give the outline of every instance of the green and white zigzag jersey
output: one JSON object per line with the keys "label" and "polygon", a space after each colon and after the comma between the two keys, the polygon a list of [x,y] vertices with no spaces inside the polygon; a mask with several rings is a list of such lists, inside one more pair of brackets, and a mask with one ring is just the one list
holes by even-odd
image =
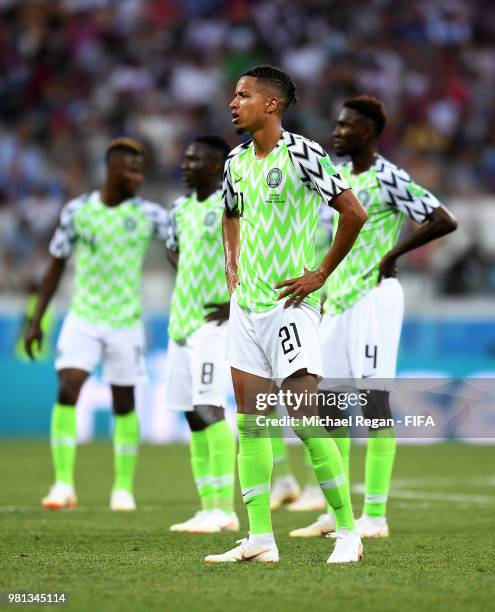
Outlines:
{"label": "green and white zigzag jersey", "polygon": [[63,207],[58,225],[49,247],[51,255],[60,259],[68,259],[75,249],[75,291],[71,305],[71,313],[91,323],[104,323],[115,328],[129,327],[141,318],[141,305],[140,290],[143,260],[151,238],[156,236],[165,241],[167,237],[169,221],[167,211],[159,205],[136,197],[125,201],[114,207],[109,207],[101,202],[100,193],[96,191],[71,201]]}
{"label": "green and white zigzag jersey", "polygon": [[167,247],[180,253],[175,287],[172,299],[168,332],[170,337],[176,341],[183,340],[205,323],[205,303],[227,303],[229,298],[225,274],[225,263],[222,234],[222,220],[223,208],[222,193],[219,189],[204,201],[198,201],[195,193],[178,199],[174,204],[171,215],[171,229],[167,243]]}
{"label": "green and white zigzag jersey", "polygon": [[[355,192],[368,213],[368,218],[351,250],[343,261],[328,279],[326,286],[327,297],[324,308],[326,313],[337,314],[348,309],[365,295],[377,284],[380,260],[396,245],[406,215],[418,223],[423,223],[440,203],[432,194],[412,181],[409,174],[381,156],[377,156],[372,167],[365,172],[355,175],[352,171],[352,161],[339,166],[339,170]],[[336,230],[337,223],[333,223]]]}
{"label": "green and white zigzag jersey", "polygon": [[[318,210],[323,201],[330,206],[333,198],[348,188],[325,151],[318,144],[298,135],[284,131],[277,145],[266,158],[259,160],[255,157],[254,145],[251,141],[243,144],[232,151],[226,161],[224,176],[224,198],[226,207],[230,212],[238,211],[240,218],[240,251],[238,271],[239,281],[235,291],[236,299],[241,307],[252,312],[266,311],[277,305],[277,297],[280,291],[274,288],[278,282],[303,275],[304,268],[312,270],[316,267],[315,254],[315,236],[318,225]],[[317,294],[310,294],[304,302],[319,310],[319,299]]]}

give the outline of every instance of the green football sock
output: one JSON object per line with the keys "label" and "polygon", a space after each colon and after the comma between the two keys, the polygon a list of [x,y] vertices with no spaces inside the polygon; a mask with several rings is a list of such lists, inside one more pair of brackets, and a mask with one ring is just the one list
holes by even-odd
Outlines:
{"label": "green football sock", "polygon": [[205,429],[201,431],[191,431],[190,456],[193,475],[203,511],[204,510],[210,510],[214,508],[214,491],[211,477],[209,469],[210,465],[208,440]]}
{"label": "green football sock", "polygon": [[291,471],[288,459],[288,455],[283,433],[282,427],[277,424],[275,426],[273,419],[278,418],[278,413],[275,411],[267,416],[267,422],[270,418],[270,435],[273,458],[273,478],[282,478],[291,474]]}
{"label": "green football sock", "polygon": [[340,427],[331,431],[331,436],[334,440],[339,450],[342,460],[345,475],[348,483],[350,482],[350,457],[351,441],[350,432],[348,427]]}
{"label": "green football sock", "polygon": [[[332,430],[330,434],[337,446],[342,459],[344,472],[348,486],[350,487],[350,455],[351,441],[349,427],[340,427]],[[329,505],[328,509],[329,513],[334,514],[332,509]]]}
{"label": "green football sock", "polygon": [[233,512],[234,502],[234,482],[235,460],[235,442],[233,434],[225,419],[206,427],[205,431],[208,445],[210,473],[214,492],[214,507],[229,512]]}
{"label": "green football sock", "polygon": [[54,466],[56,482],[63,482],[72,486],[74,485],[74,468],[76,452],[76,415],[75,406],[72,406],[56,403],[53,408],[51,420],[51,434],[50,438],[51,442],[52,456]]}
{"label": "green football sock", "polygon": [[386,513],[386,508],[397,443],[396,442],[395,433],[393,428],[386,428],[370,434],[368,440],[365,468],[365,497],[364,514],[373,517],[385,517]]}
{"label": "green football sock", "polygon": [[294,431],[303,442],[310,453],[313,468],[323,493],[336,518],[337,529],[344,528],[351,530],[355,528],[348,486],[341,457],[335,441],[323,430],[313,427],[304,426],[300,423],[294,426]]}
{"label": "green football sock", "polygon": [[114,468],[115,474],[113,490],[125,490],[132,494],[133,488],[133,483],[136,465],[139,442],[139,424],[136,412],[132,411],[126,414],[119,414],[115,415],[114,433]]}
{"label": "green football sock", "polygon": [[247,508],[250,534],[264,534],[272,532],[270,501],[270,482],[273,463],[272,448],[270,439],[266,434],[266,428],[258,426],[256,422],[257,415],[237,414],[237,420],[239,435],[239,444],[238,465],[241,490],[244,502]]}
{"label": "green football sock", "polygon": [[312,464],[312,460],[307,447],[303,444],[304,450],[304,460],[303,475],[302,480],[303,486],[311,486],[313,487],[318,485],[318,482],[316,481],[315,474]]}

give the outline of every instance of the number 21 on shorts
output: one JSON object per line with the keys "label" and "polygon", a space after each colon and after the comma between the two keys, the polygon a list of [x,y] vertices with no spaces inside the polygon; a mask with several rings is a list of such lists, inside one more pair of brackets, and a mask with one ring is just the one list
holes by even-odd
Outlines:
{"label": "number 21 on shorts", "polygon": [[[296,325],[293,321],[287,326],[280,327],[279,336],[281,340],[281,345],[284,355],[286,355],[298,348],[300,349],[302,347]],[[289,358],[289,362],[293,361],[294,358]]]}

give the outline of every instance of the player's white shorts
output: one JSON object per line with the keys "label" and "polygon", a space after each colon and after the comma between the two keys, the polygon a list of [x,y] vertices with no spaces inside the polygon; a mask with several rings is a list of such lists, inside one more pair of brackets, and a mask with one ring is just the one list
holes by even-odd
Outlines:
{"label": "player's white shorts", "polygon": [[268,311],[259,313],[249,312],[238,305],[235,296],[232,296],[231,301],[227,349],[228,360],[231,367],[262,377],[281,382],[296,371],[303,369],[320,377],[322,373],[322,368],[318,332],[320,314],[305,303],[296,308],[292,307],[285,309],[282,303]]}
{"label": "player's white shorts", "polygon": [[[359,388],[370,387],[386,390],[390,388],[392,381],[395,377],[398,350],[404,310],[404,301],[402,287],[396,278],[389,278],[384,280],[349,309],[338,315],[324,315],[320,327],[320,335],[324,377],[321,387],[328,388],[333,386],[327,383],[328,379],[354,379],[354,385]],[[376,384],[371,384],[370,378],[377,379]]]}
{"label": "player's white shorts", "polygon": [[188,412],[193,410],[193,406],[206,405],[226,407],[228,396],[232,389],[230,370],[226,358],[227,322],[220,325],[215,322],[208,322],[194,332],[181,344],[169,338],[165,378],[165,409]]}
{"label": "player's white shorts", "polygon": [[141,321],[132,327],[122,328],[113,328],[105,324],[92,324],[69,313],[64,321],[57,345],[57,354],[55,364],[56,369],[74,368],[79,369],[92,373],[101,361],[103,365],[103,378],[107,383],[117,386],[132,386],[147,380],[147,376],[145,360],[145,336],[144,327]]}

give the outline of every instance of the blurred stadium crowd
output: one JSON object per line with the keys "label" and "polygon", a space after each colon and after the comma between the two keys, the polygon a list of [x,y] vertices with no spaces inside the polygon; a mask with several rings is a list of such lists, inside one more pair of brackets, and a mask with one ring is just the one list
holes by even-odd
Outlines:
{"label": "blurred stadium crowd", "polygon": [[[150,153],[149,183],[144,193],[168,205],[179,187],[179,167],[183,148],[192,137],[207,132],[223,135],[233,146],[238,141],[231,128],[228,105],[238,74],[256,63],[271,63],[287,69],[297,82],[300,102],[290,113],[285,126],[329,146],[332,121],[343,98],[364,92],[376,95],[385,101],[390,123],[382,139],[382,153],[411,172],[415,179],[444,199],[455,197],[468,203],[495,189],[495,14],[491,0],[354,0],[348,4],[332,0],[28,0],[0,0],[0,289],[18,289],[31,280],[38,262],[46,258],[46,246],[62,202],[97,185],[101,177],[103,152],[110,138],[127,132],[147,143]],[[448,270],[444,264],[444,292],[465,293],[495,288],[494,258],[477,243],[476,229]],[[430,269],[430,255],[421,253],[409,259],[408,266]],[[458,285],[463,273],[467,283]],[[464,269],[466,260],[475,268]]]}

